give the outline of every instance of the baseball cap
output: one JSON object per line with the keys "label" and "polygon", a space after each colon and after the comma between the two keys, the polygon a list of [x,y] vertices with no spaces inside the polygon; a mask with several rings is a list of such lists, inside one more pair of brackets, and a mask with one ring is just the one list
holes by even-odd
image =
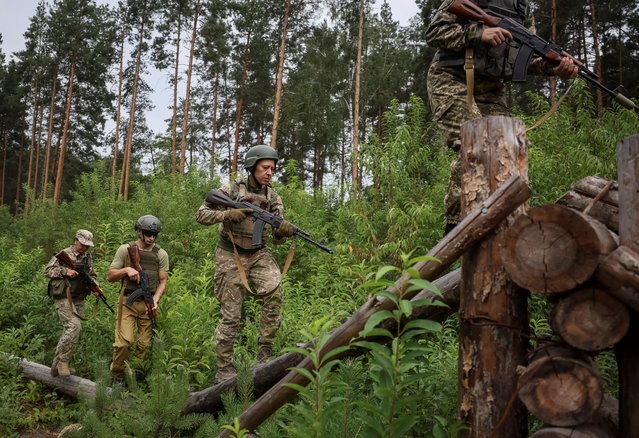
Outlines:
{"label": "baseball cap", "polygon": [[94,246],[93,241],[93,235],[90,231],[82,229],[81,229],[76,232],[75,238],[82,244],[88,246]]}

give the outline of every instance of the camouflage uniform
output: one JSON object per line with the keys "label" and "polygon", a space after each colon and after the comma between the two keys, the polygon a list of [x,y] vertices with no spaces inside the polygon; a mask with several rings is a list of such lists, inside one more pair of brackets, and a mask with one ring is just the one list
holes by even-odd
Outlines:
{"label": "camouflage uniform", "polygon": [[[60,263],[54,255],[45,268],[45,276],[50,278],[49,293],[53,300],[63,327],[62,333],[57,344],[51,370],[53,376],[57,375],[57,368],[59,363],[69,364],[78,343],[82,327],[81,323],[84,318],[84,301],[89,292],[81,283],[78,277],[72,278],[66,277],[68,269]],[[76,251],[73,245],[64,250],[76,267],[76,270],[86,269],[88,275],[97,281],[97,276],[93,268],[93,261],[91,255],[87,252],[83,254]]]}
{"label": "camouflage uniform", "polygon": [[[438,50],[428,71],[427,86],[430,104],[433,116],[445,138],[446,144],[459,154],[460,144],[460,126],[467,121],[489,115],[510,115],[510,80],[512,76],[512,66],[517,54],[517,48],[514,43],[504,44],[495,48],[481,42],[484,25],[476,22],[465,21],[446,10],[453,0],[445,0],[427,29],[426,38],[428,44]],[[447,223],[456,224],[461,220],[460,202],[461,186],[461,162],[459,156],[452,164],[448,190],[445,201]],[[489,13],[493,10],[522,22],[530,17],[526,0],[477,0],[477,4]],[[466,79],[464,68],[464,55],[467,47],[473,47],[474,81],[474,105],[468,106]],[[533,58],[528,69],[529,74],[552,75],[552,66],[539,58]]]}
{"label": "camouflage uniform", "polygon": [[[221,318],[215,331],[215,341],[218,371],[216,381],[222,381],[235,375],[235,369],[233,365],[233,352],[235,340],[240,329],[242,305],[247,292],[261,300],[261,312],[259,328],[258,353],[258,361],[264,360],[271,355],[272,345],[281,321],[282,295],[281,284],[281,272],[270,250],[266,245],[265,231],[261,246],[253,247],[252,242],[255,221],[248,217],[236,225],[224,221],[225,207],[211,206],[205,201],[196,212],[196,221],[201,224],[208,225],[219,223],[220,236],[215,253],[215,296],[219,300],[221,309]],[[236,201],[248,201],[276,215],[283,216],[283,206],[281,198],[269,186],[259,189],[250,185],[246,180],[238,179],[231,184],[224,186],[220,190]],[[235,257],[236,252],[253,291],[247,291],[242,283],[238,263]],[[274,243],[281,243],[285,240],[273,233]]]}

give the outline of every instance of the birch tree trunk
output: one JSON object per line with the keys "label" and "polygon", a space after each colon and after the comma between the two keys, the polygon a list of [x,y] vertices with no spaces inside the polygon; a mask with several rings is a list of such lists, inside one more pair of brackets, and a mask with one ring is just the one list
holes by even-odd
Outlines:
{"label": "birch tree trunk", "polygon": [[215,175],[216,151],[216,143],[218,127],[217,119],[218,115],[219,93],[219,72],[216,72],[216,75],[214,85],[213,108],[213,113],[211,119],[211,153],[209,167],[209,173],[211,180]]}

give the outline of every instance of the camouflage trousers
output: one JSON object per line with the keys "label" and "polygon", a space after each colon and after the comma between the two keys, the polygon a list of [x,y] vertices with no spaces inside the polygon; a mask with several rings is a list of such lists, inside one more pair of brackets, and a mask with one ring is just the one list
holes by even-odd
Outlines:
{"label": "camouflage trousers", "polygon": [[463,69],[441,68],[431,65],[427,79],[427,87],[431,109],[433,117],[444,136],[447,146],[453,149],[458,155],[451,165],[451,172],[445,201],[445,212],[447,223],[456,224],[462,219],[461,208],[461,183],[462,163],[459,155],[461,142],[460,137],[461,125],[467,121],[489,115],[510,115],[510,109],[508,105],[509,83],[497,80],[483,80],[475,75],[474,88],[474,95],[475,103],[469,107],[467,100],[467,90],[465,74]]}
{"label": "camouflage trousers", "polygon": [[[233,352],[235,340],[240,330],[243,300],[248,292],[242,284],[234,253],[218,247],[215,254],[216,271],[215,276],[215,294],[220,303],[221,317],[215,331],[215,345],[218,368],[218,378],[222,377],[226,378],[235,373],[233,365]],[[238,254],[245,271],[254,295],[261,303],[261,312],[259,324],[259,335],[258,344],[260,349],[270,349],[281,322],[282,292],[280,285],[281,281],[281,272],[269,248],[266,247],[252,254]]]}
{"label": "camouflage trousers", "polygon": [[147,313],[146,306],[143,299],[139,299],[130,306],[123,304],[118,304],[118,315],[119,325],[116,321],[115,334],[115,339],[113,345],[113,353],[110,368],[111,375],[115,378],[120,380],[124,379],[125,364],[129,357],[129,351],[134,342],[135,336],[135,329],[137,325],[137,341],[136,346],[137,356],[141,359],[145,358],[152,344],[153,329]]}
{"label": "camouflage trousers", "polygon": [[60,362],[69,363],[78,343],[81,331],[81,323],[84,316],[84,299],[73,299],[76,314],[66,297],[54,300],[54,304],[57,310],[63,329],[55,351],[55,355],[53,361],[53,366]]}

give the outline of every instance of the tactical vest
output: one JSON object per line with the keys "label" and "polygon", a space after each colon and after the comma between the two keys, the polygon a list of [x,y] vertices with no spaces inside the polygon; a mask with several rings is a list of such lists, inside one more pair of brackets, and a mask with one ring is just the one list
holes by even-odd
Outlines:
{"label": "tactical vest", "polygon": [[[511,80],[513,72],[513,68],[519,49],[519,44],[511,41],[494,47],[488,44],[482,43],[474,47],[473,61],[475,74],[485,78]],[[473,0],[478,6],[488,12],[513,19],[521,24],[527,19],[529,10],[528,0]],[[438,66],[445,67],[462,67],[464,63],[464,53],[445,49],[438,49],[434,59]]]}
{"label": "tactical vest", "polygon": [[[70,286],[71,294],[73,298],[84,298],[88,295],[89,291],[85,286],[78,276],[73,278],[69,278],[69,282]],[[75,270],[78,272],[86,272],[88,276],[88,269],[86,264],[78,262],[75,263]]]}
{"label": "tactical vest", "polygon": [[[262,241],[260,246],[253,246],[252,242],[255,226],[255,222],[249,215],[243,221],[237,224],[232,224],[224,223],[220,224],[220,232],[222,239],[220,243],[223,248],[232,249],[231,238],[228,232],[232,233],[232,239],[237,249],[244,250],[256,250],[266,245],[266,229],[262,236]],[[249,191],[246,183],[240,177],[231,184],[229,197],[237,202],[248,202],[270,212],[276,196],[274,191],[268,186],[258,192]]]}
{"label": "tactical vest", "polygon": [[[152,292],[155,293],[159,280],[159,271],[160,265],[158,253],[160,248],[156,243],[150,251],[139,251],[140,259],[140,265],[142,269],[148,276],[149,287]],[[134,290],[138,288],[139,284],[130,280],[127,275],[124,280],[126,290]],[[134,241],[128,245],[132,246],[136,245]]]}

